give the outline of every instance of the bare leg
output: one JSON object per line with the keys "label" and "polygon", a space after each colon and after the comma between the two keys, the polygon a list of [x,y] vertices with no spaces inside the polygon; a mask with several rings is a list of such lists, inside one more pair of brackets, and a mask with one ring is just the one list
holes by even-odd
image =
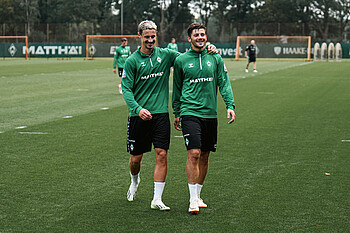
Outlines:
{"label": "bare leg", "polygon": [[167,150],[156,148],[155,149],[156,163],[154,173],[154,181],[157,182],[165,182],[166,177],[167,173]]}
{"label": "bare leg", "polygon": [[256,68],[256,62],[253,62],[253,67],[255,71]]}
{"label": "bare leg", "polygon": [[131,183],[129,189],[127,193],[127,197],[128,201],[134,201],[136,196],[138,186],[140,181],[139,174],[141,166],[141,159],[142,161],[143,154],[139,154],[141,155],[131,155],[129,161],[129,167],[131,175]]}
{"label": "bare leg", "polygon": [[135,175],[139,173],[140,171],[141,166],[141,162],[143,155],[143,154],[139,155],[130,155],[129,164],[129,168],[132,175]]}
{"label": "bare leg", "polygon": [[151,203],[151,209],[168,210],[170,210],[170,207],[166,206],[162,201],[162,195],[164,190],[166,177],[167,173],[167,150],[162,149],[158,148],[155,148],[155,152],[156,162],[154,173],[154,194],[153,199]]}
{"label": "bare leg", "polygon": [[196,184],[199,176],[199,165],[200,153],[200,149],[190,149],[192,150],[188,150],[188,158],[186,166],[186,169],[188,181],[189,184]]}
{"label": "bare leg", "polygon": [[203,185],[208,169],[209,161],[209,153],[211,152],[207,151],[209,152],[201,152],[199,162],[199,177],[198,175],[197,183]]}

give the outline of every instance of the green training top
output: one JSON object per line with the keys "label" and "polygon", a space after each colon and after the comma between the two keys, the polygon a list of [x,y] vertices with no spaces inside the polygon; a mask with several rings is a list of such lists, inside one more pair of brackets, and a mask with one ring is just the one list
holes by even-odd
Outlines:
{"label": "green training top", "polygon": [[124,68],[124,65],[126,60],[131,54],[130,47],[128,46],[124,46],[126,47],[119,46],[119,47],[115,49],[114,60],[113,68],[116,69],[116,65],[118,62],[118,68]]}
{"label": "green training top", "polygon": [[174,43],[169,43],[167,48],[172,49],[170,50],[178,51],[178,47],[176,43],[172,44]]}
{"label": "green training top", "polygon": [[128,58],[125,64],[124,72],[122,78],[122,84],[123,96],[129,108],[129,116],[138,116],[139,111],[143,108],[147,109],[151,114],[160,113],[168,113],[169,91],[169,83],[170,67],[173,66],[175,60],[178,55],[178,53],[172,50],[155,47],[151,55],[144,54],[139,49]]}
{"label": "green training top", "polygon": [[184,115],[191,115],[204,118],[217,118],[217,97],[218,87],[228,110],[229,109],[235,109],[233,94],[227,70],[225,65],[220,55],[218,54],[212,55],[208,54],[206,49],[200,52],[190,49],[189,51],[179,56],[175,61],[174,67],[173,90],[173,99],[172,101],[175,117],[178,117]]}

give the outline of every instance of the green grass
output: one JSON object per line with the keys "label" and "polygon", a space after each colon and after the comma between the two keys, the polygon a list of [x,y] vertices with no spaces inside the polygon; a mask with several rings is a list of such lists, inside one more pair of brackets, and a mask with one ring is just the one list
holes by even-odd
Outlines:
{"label": "green grass", "polygon": [[[169,212],[154,211],[149,208],[153,193],[153,170],[155,161],[153,152],[145,155],[142,163],[141,182],[136,202],[126,202],[126,192],[129,186],[128,155],[125,147],[126,141],[127,109],[121,95],[117,94],[117,84],[120,80],[113,74],[110,61],[62,61],[37,59],[28,61],[0,61],[0,232],[189,232],[193,231],[212,232],[346,232],[350,227],[349,219],[350,213],[350,142],[341,142],[350,139],[349,121],[350,111],[350,62],[334,63],[275,62],[262,61],[257,62],[259,73],[244,73],[245,62],[225,61],[229,71],[235,96],[237,120],[233,125],[227,125],[224,103],[219,96],[219,122],[218,151],[211,154],[209,172],[201,195],[209,206],[196,216],[187,215],[188,192],[185,169],[186,153],[183,138],[174,137],[182,134],[172,129],[167,182],[163,197],[164,202],[173,209]],[[14,129],[19,126],[28,126],[23,129]],[[109,110],[100,110],[106,106]],[[73,118],[64,119],[68,115]]]}

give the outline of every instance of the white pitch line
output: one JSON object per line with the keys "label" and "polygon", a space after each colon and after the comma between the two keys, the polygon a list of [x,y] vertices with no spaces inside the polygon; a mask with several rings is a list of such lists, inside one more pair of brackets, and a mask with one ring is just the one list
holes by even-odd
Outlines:
{"label": "white pitch line", "polygon": [[77,91],[88,91],[90,89],[77,89]]}
{"label": "white pitch line", "polygon": [[268,74],[269,73],[283,70],[295,67],[302,66],[314,63],[312,62],[302,62],[304,63],[300,63],[289,66],[278,68],[266,71],[259,71],[259,73],[252,74],[248,74],[245,76],[233,76],[235,75],[230,76],[230,80],[233,81],[235,80],[253,77],[264,74]]}
{"label": "white pitch line", "polygon": [[101,110],[108,110],[110,108],[106,107],[102,107]]}
{"label": "white pitch line", "polygon": [[0,134],[5,132],[1,131],[0,130]]}
{"label": "white pitch line", "polygon": [[49,134],[46,132],[18,132],[21,134],[31,134],[42,135]]}
{"label": "white pitch line", "polygon": [[28,127],[26,126],[19,126],[14,129],[23,129]]}
{"label": "white pitch line", "polygon": [[181,138],[184,136],[175,136],[173,137]]}
{"label": "white pitch line", "polygon": [[64,116],[63,118],[65,119],[72,118],[72,116]]}
{"label": "white pitch line", "polygon": [[340,140],[343,142],[350,142],[350,140]]}

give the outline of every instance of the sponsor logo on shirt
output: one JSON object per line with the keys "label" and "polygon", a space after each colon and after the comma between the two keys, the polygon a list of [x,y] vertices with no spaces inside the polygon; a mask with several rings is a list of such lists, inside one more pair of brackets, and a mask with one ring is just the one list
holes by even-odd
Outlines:
{"label": "sponsor logo on shirt", "polygon": [[188,68],[193,68],[194,67],[193,63],[190,63]]}
{"label": "sponsor logo on shirt", "polygon": [[155,73],[147,75],[141,77],[141,80],[146,80],[150,78],[159,77],[161,77],[162,76],[164,72],[158,72],[160,73]]}
{"label": "sponsor logo on shirt", "polygon": [[210,61],[207,61],[207,64],[209,68],[211,65]]}
{"label": "sponsor logo on shirt", "polygon": [[190,80],[190,84],[194,83],[205,82],[209,82],[213,81],[213,78],[211,77],[207,78],[198,78]]}
{"label": "sponsor logo on shirt", "polygon": [[122,78],[125,78],[126,77],[126,73],[124,69],[123,71]]}
{"label": "sponsor logo on shirt", "polygon": [[141,65],[142,67],[146,66],[145,62],[142,62]]}

